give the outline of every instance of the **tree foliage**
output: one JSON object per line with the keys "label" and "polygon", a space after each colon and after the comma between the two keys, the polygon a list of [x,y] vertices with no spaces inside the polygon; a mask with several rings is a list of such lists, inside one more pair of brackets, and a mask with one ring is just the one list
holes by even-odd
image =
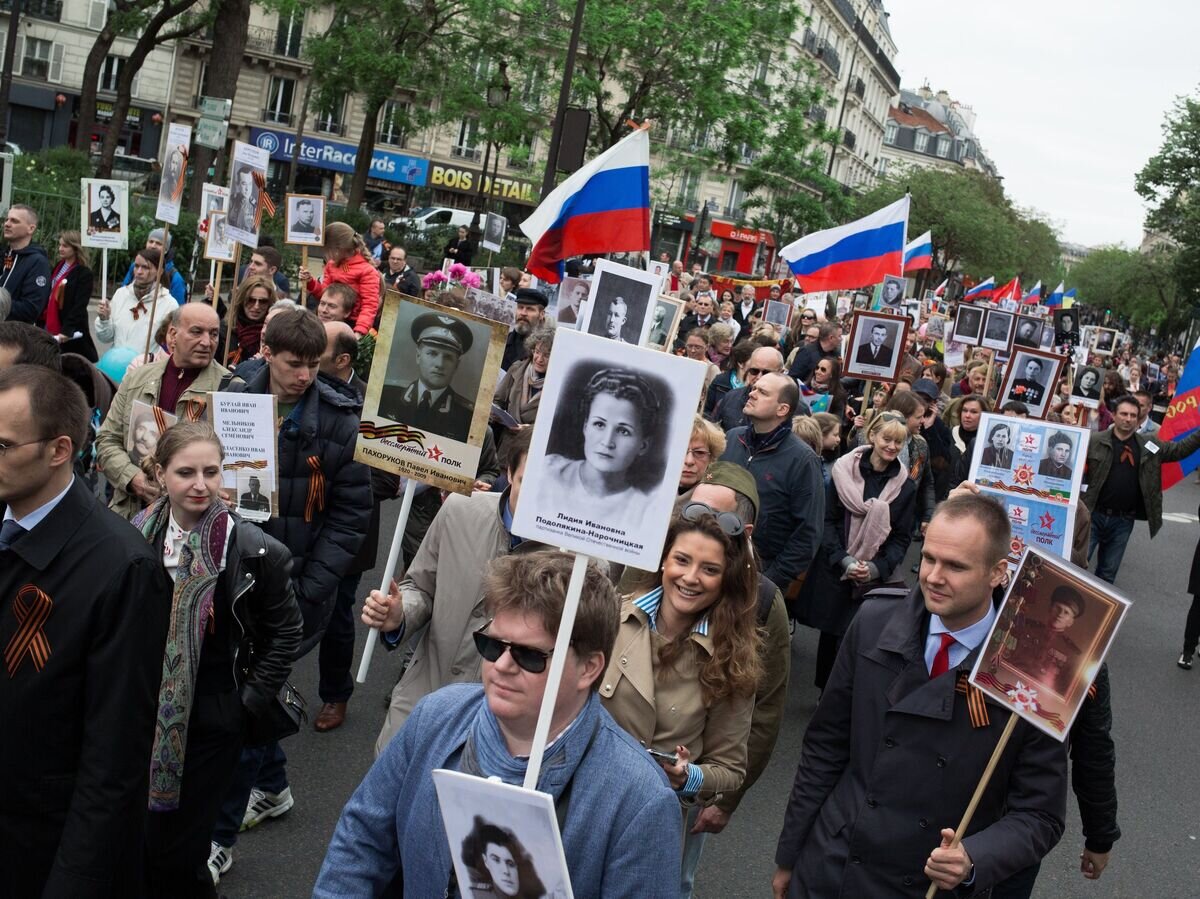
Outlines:
{"label": "tree foliage", "polygon": [[1178,289],[1176,275],[1177,260],[1173,250],[1162,250],[1146,253],[1115,246],[1096,249],[1070,270],[1071,284],[1077,287],[1080,301],[1095,309],[1111,310],[1116,316],[1128,319],[1134,327],[1144,329],[1155,328],[1164,335],[1174,335],[1186,329],[1191,319],[1191,308],[1184,292]]}

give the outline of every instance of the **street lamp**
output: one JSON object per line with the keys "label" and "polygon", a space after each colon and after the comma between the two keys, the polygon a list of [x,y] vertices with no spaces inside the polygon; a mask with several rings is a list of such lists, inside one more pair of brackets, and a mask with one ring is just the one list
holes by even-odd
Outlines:
{"label": "street lamp", "polygon": [[[507,75],[507,62],[502,60],[499,67],[498,76],[489,83],[485,95],[487,106],[494,110],[506,105],[510,97],[512,88]],[[482,232],[479,226],[484,204],[484,190],[493,143],[489,136],[485,148],[485,155],[480,172],[475,211],[471,221],[470,231],[473,237],[478,238]],[[499,147],[497,146],[497,159],[499,154]]]}

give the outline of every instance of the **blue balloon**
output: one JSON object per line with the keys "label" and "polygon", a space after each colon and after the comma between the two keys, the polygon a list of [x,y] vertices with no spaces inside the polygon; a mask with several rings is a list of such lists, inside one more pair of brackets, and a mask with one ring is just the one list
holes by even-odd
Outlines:
{"label": "blue balloon", "polygon": [[97,367],[116,383],[120,384],[132,360],[139,355],[137,350],[127,347],[112,347],[100,359]]}

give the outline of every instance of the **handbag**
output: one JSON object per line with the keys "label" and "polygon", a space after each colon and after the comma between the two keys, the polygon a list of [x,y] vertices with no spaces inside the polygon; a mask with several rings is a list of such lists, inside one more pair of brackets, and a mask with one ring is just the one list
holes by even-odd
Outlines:
{"label": "handbag", "polygon": [[290,682],[285,682],[275,697],[260,714],[249,715],[244,742],[245,747],[262,746],[296,734],[307,721],[306,701]]}

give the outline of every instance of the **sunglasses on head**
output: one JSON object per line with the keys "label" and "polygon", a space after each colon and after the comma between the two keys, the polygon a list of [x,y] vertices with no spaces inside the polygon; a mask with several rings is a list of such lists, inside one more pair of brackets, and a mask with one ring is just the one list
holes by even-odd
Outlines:
{"label": "sunglasses on head", "polygon": [[745,532],[745,524],[735,513],[716,510],[704,503],[694,501],[685,505],[680,513],[682,518],[687,521],[695,522],[707,516],[715,518],[718,525],[725,534],[730,537],[737,537]]}
{"label": "sunglasses on head", "polygon": [[510,652],[513,660],[521,669],[530,673],[539,674],[545,671],[548,659],[553,654],[553,650],[547,651],[499,639],[484,632],[493,622],[489,621],[472,634],[478,652],[487,662],[496,663],[506,650]]}

